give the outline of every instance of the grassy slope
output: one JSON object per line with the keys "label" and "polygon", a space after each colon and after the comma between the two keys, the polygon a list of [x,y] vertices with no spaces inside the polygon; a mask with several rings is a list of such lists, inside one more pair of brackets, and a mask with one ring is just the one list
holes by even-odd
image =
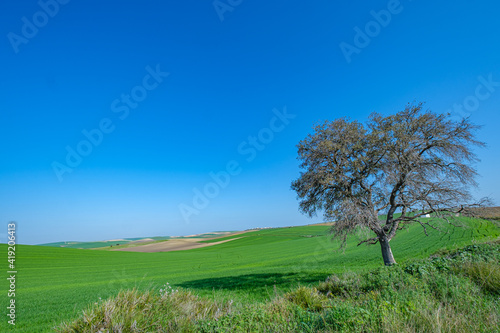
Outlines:
{"label": "grassy slope", "polygon": [[131,242],[127,240],[120,240],[118,241],[111,241],[113,242],[108,241],[86,242],[67,242],[69,243],[62,242],[42,244],[38,246],[59,247],[63,248],[82,249],[89,249],[109,247],[110,245],[123,244],[127,244]]}
{"label": "grassy slope", "polygon": [[122,249],[135,247],[140,246],[170,241],[167,239],[161,239],[159,240],[148,241],[136,243],[129,243],[118,245],[108,246],[99,248],[95,248],[95,250],[104,250],[109,251],[118,249]]}
{"label": "grassy slope", "polygon": [[[61,242],[41,244],[39,246],[57,247],[77,249],[98,249],[111,248],[117,246],[118,243],[122,246],[127,245],[136,245],[132,242],[146,238],[146,237],[142,238],[128,238],[123,240],[111,241],[82,242]],[[158,236],[156,237],[147,237],[157,241],[162,241],[171,238],[167,236],[164,237]]]}
{"label": "grassy slope", "polygon": [[60,331],[66,333],[106,331],[141,332],[231,332],[347,332],[452,332],[456,333],[483,332],[497,332],[500,325],[500,304],[497,299],[500,294],[500,241],[470,245],[460,249],[422,260],[411,260],[404,264],[391,267],[380,267],[363,272],[349,272],[331,276],[325,281],[313,287],[301,286],[284,295],[276,294],[269,300],[256,303],[239,300],[197,296],[188,290],[175,290],[167,286],[162,289],[152,289],[144,292],[134,291],[122,291],[119,295],[93,305],[75,321],[64,324]]}
{"label": "grassy slope", "polygon": [[[261,300],[268,297],[274,285],[280,290],[322,280],[332,273],[371,268],[381,265],[380,249],[377,245],[372,247],[363,246],[357,247],[355,237],[349,241],[345,253],[336,252],[338,245],[330,241],[324,225],[278,229],[267,229],[246,234],[240,239],[211,247],[187,251],[160,253],[138,253],[94,251],[34,246],[17,246],[17,294],[16,300],[18,320],[16,331],[23,332],[49,331],[60,322],[78,316],[88,304],[117,294],[119,290],[137,287],[141,290],[160,286],[167,282],[174,286],[190,288],[202,294],[211,294],[214,289],[234,297],[244,297],[249,300]],[[499,233],[497,228],[485,222],[478,222],[474,228],[452,228],[448,234],[429,231],[430,237],[425,237],[420,226],[413,226],[397,235],[391,243],[396,260],[400,262],[416,257],[422,258],[441,248],[454,248],[482,238],[487,235],[498,237]],[[2,279],[1,290],[8,290],[6,280]],[[5,331],[6,321],[0,321],[0,331]],[[8,302],[4,293],[2,304]],[[319,237],[302,237],[315,234]],[[7,248],[2,244],[3,252]]]}

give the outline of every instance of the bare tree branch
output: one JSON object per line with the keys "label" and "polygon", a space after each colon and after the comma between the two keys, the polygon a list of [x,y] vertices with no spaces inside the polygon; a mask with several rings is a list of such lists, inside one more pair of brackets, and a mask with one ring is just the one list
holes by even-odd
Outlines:
{"label": "bare tree branch", "polygon": [[362,241],[357,244],[357,246],[359,246],[364,243],[370,244],[372,245],[377,243],[378,242],[378,238],[376,237],[375,237],[365,240]]}
{"label": "bare tree branch", "polygon": [[[426,226],[432,227],[431,228],[439,231],[442,232],[442,230],[438,227],[434,226],[428,222],[423,222],[420,220],[415,220],[423,227],[425,235],[428,236],[427,230]],[[445,233],[447,233],[446,231]]]}

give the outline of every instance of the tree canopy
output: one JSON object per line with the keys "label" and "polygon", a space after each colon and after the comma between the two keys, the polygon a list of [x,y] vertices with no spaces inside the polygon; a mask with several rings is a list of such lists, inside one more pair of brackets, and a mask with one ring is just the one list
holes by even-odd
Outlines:
{"label": "tree canopy", "polygon": [[[472,149],[475,145],[482,148],[485,144],[474,137],[479,126],[472,124],[468,117],[458,121],[450,120],[447,114],[439,114],[423,109],[423,103],[406,105],[405,109],[393,115],[386,116],[376,113],[371,114],[366,124],[344,118],[324,122],[314,127],[314,132],[298,144],[298,158],[301,162],[301,176],[291,184],[292,189],[297,192],[301,211],[311,217],[322,211],[326,221],[333,221],[332,234],[343,241],[360,226],[370,228],[375,236],[359,243],[380,243],[385,265],[395,264],[389,242],[406,223],[419,222],[427,233],[427,227],[435,227],[422,217],[432,214],[450,221],[456,214],[470,212],[472,207],[480,206],[481,202],[473,204],[470,188],[476,186],[475,178],[477,174],[472,165],[478,160]],[[385,221],[378,218],[382,214],[386,214]]]}

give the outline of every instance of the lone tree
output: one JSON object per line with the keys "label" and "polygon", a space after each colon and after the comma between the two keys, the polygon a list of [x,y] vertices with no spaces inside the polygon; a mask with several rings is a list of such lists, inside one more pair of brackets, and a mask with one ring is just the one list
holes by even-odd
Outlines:
{"label": "lone tree", "polygon": [[[404,110],[387,117],[373,112],[365,125],[345,118],[325,122],[315,127],[314,132],[298,144],[298,158],[301,162],[302,171],[299,178],[292,183],[292,189],[296,191],[300,202],[300,210],[312,217],[319,211],[323,213],[325,220],[334,222],[331,231],[345,245],[346,237],[360,226],[370,228],[376,236],[358,243],[380,244],[385,265],[396,264],[389,243],[396,233],[407,224],[414,222],[420,223],[427,235],[427,227],[438,228],[422,218],[431,213],[452,223],[452,218],[460,213],[472,214],[474,208],[483,204],[467,204],[471,199],[469,188],[476,185],[474,178],[477,174],[471,165],[478,159],[470,147],[486,145],[474,138],[474,132],[479,128],[467,118],[457,122],[448,119],[447,115],[422,110],[422,104],[407,104]],[[382,212],[386,214],[385,220],[378,219]]]}

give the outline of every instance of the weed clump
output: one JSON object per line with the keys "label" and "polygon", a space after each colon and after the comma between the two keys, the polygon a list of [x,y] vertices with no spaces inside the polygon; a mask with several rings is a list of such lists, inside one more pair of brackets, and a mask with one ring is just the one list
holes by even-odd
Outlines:
{"label": "weed clump", "polygon": [[326,302],[327,304],[328,299],[324,294],[319,293],[317,289],[303,286],[301,286],[295,290],[286,294],[285,299],[307,310],[315,311],[319,311],[327,307]]}

